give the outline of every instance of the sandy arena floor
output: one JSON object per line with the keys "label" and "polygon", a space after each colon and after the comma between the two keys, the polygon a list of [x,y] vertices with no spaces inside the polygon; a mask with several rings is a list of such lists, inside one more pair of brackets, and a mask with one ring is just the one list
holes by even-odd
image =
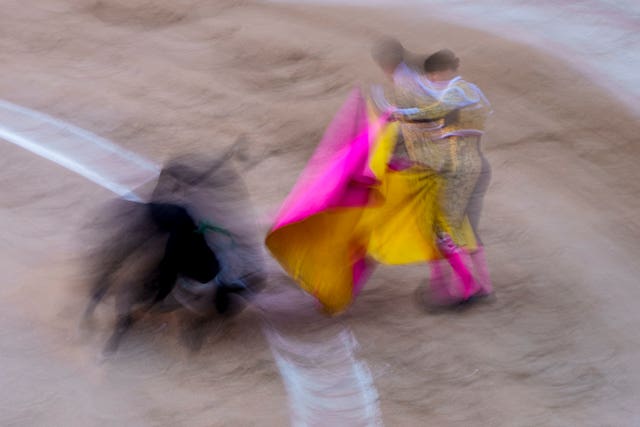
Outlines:
{"label": "sandy arena floor", "polygon": [[[370,44],[380,35],[393,34],[418,53],[449,46],[462,58],[462,75],[482,87],[495,109],[484,143],[494,177],[486,199],[482,227],[498,298],[495,304],[437,316],[425,315],[414,303],[413,292],[427,271],[422,267],[380,268],[350,311],[335,321],[351,329],[361,346],[357,356],[368,364],[378,393],[382,420],[386,426],[640,426],[639,311],[640,173],[639,120],[617,99],[594,84],[567,63],[536,49],[472,29],[467,29],[401,11],[333,7],[277,5],[238,0],[2,0],[0,17],[1,99],[41,111],[91,131],[159,163],[171,155],[188,152],[217,153],[242,136],[250,143],[249,158],[238,162],[265,225],[292,186],[331,117],[354,84],[366,85],[384,79],[369,57]],[[80,230],[90,214],[112,195],[106,190],[42,158],[3,141],[0,145],[1,288],[0,293],[0,424],[17,426],[283,426],[291,423],[287,393],[254,307],[231,321],[212,327],[202,350],[194,354],[182,345],[182,321],[178,315],[153,317],[139,324],[114,358],[99,363],[98,355],[110,328],[109,306],[100,311],[92,335],[77,328],[83,308]],[[279,319],[292,335],[306,336],[320,321],[293,288],[288,317]],[[272,284],[266,294],[279,292],[278,284]]]}

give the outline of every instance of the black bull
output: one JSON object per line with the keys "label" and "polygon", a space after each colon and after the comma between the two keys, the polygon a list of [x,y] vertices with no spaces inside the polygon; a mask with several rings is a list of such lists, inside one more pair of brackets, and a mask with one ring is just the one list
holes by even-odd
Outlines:
{"label": "black bull", "polygon": [[211,162],[191,157],[184,157],[171,162],[163,169],[149,202],[141,203],[118,199],[100,210],[100,221],[92,227],[100,232],[97,250],[91,252],[92,282],[90,301],[84,317],[90,317],[98,303],[111,291],[115,296],[117,317],[115,329],[106,349],[111,351],[117,348],[122,337],[134,322],[136,312],[143,313],[161,304],[178,286],[181,292],[206,301],[198,307],[210,307],[212,312],[225,314],[237,311],[233,305],[238,297],[247,298],[261,288],[264,278],[262,247],[246,189],[238,175],[226,159]]}

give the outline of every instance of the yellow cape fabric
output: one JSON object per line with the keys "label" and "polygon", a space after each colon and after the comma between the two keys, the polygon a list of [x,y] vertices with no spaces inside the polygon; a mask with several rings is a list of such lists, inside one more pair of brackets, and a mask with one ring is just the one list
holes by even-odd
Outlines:
{"label": "yellow cape fabric", "polygon": [[[387,264],[405,264],[430,261],[439,257],[433,224],[438,220],[446,224],[438,203],[438,195],[444,179],[433,171],[420,167],[414,167],[400,171],[393,171],[387,167],[397,139],[398,123],[389,123],[378,133],[370,159],[370,167],[380,182],[373,187],[371,200],[368,206],[331,209],[270,232],[266,239],[267,247],[284,268],[300,285],[304,290],[315,296],[329,313],[337,313],[346,309],[353,300],[354,264],[365,257]],[[469,249],[475,249],[477,245],[473,231],[465,219],[463,231]]]}

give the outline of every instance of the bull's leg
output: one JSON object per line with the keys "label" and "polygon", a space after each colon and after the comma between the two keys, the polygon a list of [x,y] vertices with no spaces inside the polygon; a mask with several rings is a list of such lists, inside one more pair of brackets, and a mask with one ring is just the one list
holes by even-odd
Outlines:
{"label": "bull's leg", "polygon": [[110,285],[110,280],[106,279],[98,286],[96,286],[92,293],[88,304],[85,310],[83,315],[83,319],[86,323],[92,316],[97,306],[102,300],[106,294],[108,290]]}
{"label": "bull's leg", "polygon": [[114,330],[105,347],[104,351],[106,354],[115,352],[118,348],[122,339],[126,333],[132,326],[136,319],[134,312],[134,306],[143,302],[144,305],[141,311],[146,312],[152,304],[149,300],[148,294],[149,292],[146,286],[138,282],[128,284],[123,286],[116,295],[115,303],[117,316]]}
{"label": "bull's leg", "polygon": [[246,304],[246,300],[251,296],[251,291],[243,278],[228,282],[222,282],[216,277],[216,291],[214,300],[214,304],[218,313],[222,315],[232,316],[239,313],[243,309]]}
{"label": "bull's leg", "polygon": [[134,322],[134,318],[133,313],[128,313],[118,317],[114,331],[108,341],[104,349],[104,353],[107,354],[115,353],[117,350],[123,337],[129,329],[130,329]]}

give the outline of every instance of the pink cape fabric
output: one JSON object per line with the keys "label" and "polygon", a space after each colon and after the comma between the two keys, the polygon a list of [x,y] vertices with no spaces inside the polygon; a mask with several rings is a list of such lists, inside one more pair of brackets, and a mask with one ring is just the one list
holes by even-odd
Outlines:
{"label": "pink cape fabric", "polygon": [[316,150],[292,191],[284,203],[275,221],[274,230],[309,217],[332,208],[364,206],[368,203],[371,185],[375,184],[377,180],[368,164],[373,138],[371,138],[365,100],[359,88],[355,88],[351,93],[329,126]]}
{"label": "pink cape fabric", "polygon": [[[436,185],[439,177],[428,170],[397,168],[385,168],[396,135],[385,131],[398,127],[388,127],[381,133],[387,121],[387,115],[370,122],[365,100],[360,90],[356,88],[351,93],[328,127],[317,148],[282,207],[266,239],[266,243],[273,256],[302,288],[316,297],[330,314],[345,310],[360,291],[375,264],[371,259],[392,264],[428,261],[441,257],[434,247],[436,235],[425,235],[424,231],[435,214],[433,186],[415,186],[415,176],[433,180]],[[473,279],[463,263],[454,257],[452,267],[461,278],[464,285],[464,298],[468,295]],[[371,168],[371,164],[375,169],[378,177]]]}
{"label": "pink cape fabric", "polygon": [[316,296],[330,313],[340,311],[358,294],[374,265],[366,260],[366,244],[353,231],[358,217],[369,204],[378,180],[369,165],[376,136],[387,119],[379,117],[372,126],[368,118],[367,104],[359,88],[355,88],[334,117],[317,148],[282,207],[266,239],[267,246],[286,271],[306,290]]}

